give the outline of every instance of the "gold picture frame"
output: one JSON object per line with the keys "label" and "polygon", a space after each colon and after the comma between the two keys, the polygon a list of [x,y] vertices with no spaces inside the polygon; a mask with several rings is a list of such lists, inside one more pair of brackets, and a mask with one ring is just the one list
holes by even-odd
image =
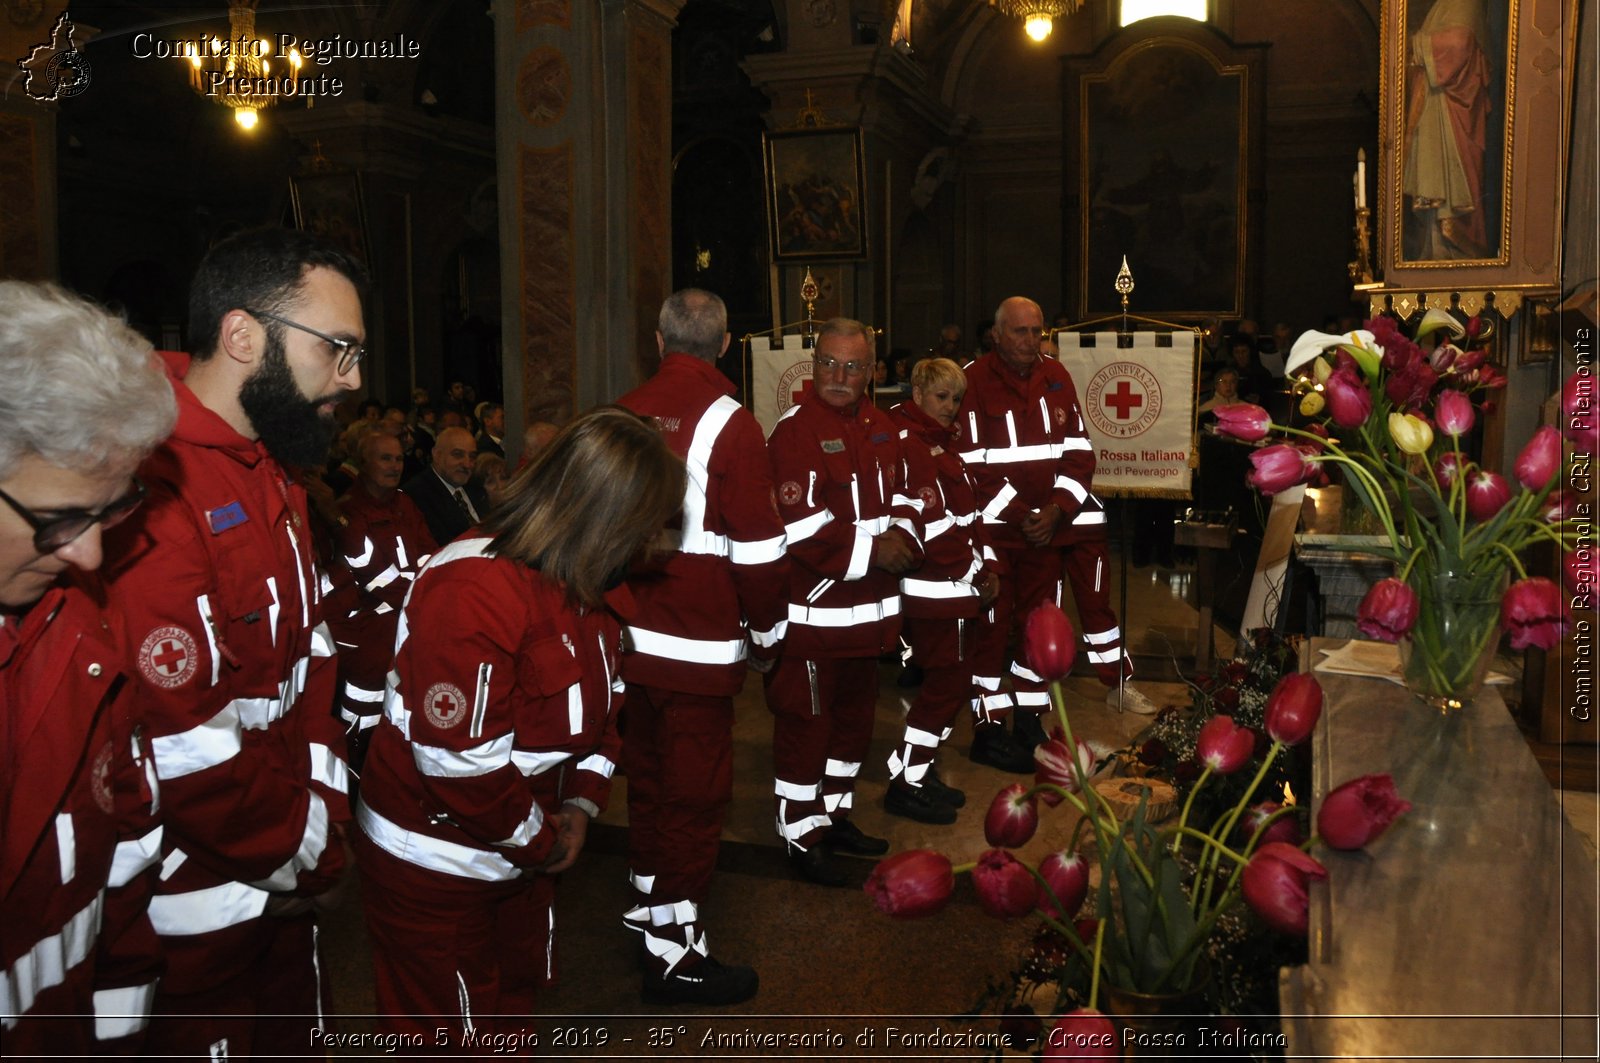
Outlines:
{"label": "gold picture frame", "polygon": [[856,127],[775,131],[763,134],[767,207],[773,262],[860,259],[867,254],[867,225],[864,208],[865,181],[861,130]]}

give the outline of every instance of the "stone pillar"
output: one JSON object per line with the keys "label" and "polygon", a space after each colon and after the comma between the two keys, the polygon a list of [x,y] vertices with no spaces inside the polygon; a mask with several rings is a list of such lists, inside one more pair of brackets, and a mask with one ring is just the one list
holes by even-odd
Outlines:
{"label": "stone pillar", "polygon": [[[93,73],[81,88],[69,84],[59,75],[59,52],[84,45],[96,33],[92,27],[74,25],[71,40],[55,38],[52,31],[64,9],[64,0],[54,0],[32,7],[20,5],[0,21],[0,61],[10,65],[10,90],[0,95],[0,277],[19,279],[56,279],[59,271],[57,219],[56,108],[79,92],[88,91]],[[17,67],[19,59],[27,61],[19,73]]]}
{"label": "stone pillar", "polygon": [[670,292],[671,30],[684,0],[517,0],[495,4],[497,83],[496,139],[500,197],[505,385],[509,438],[517,440],[526,420],[562,421],[621,394],[647,375],[655,363],[654,326],[659,303]]}

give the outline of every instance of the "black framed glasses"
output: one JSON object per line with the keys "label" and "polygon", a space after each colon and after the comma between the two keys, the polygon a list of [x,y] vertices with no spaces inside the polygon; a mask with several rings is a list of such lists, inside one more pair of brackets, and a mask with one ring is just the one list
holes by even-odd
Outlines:
{"label": "black framed glasses", "polygon": [[267,319],[312,335],[326,342],[338,352],[339,356],[336,368],[337,373],[341,375],[347,374],[359,364],[368,352],[366,347],[353,341],[332,336],[319,330],[271,312],[242,308],[247,313],[255,317]]}
{"label": "black framed glasses", "polygon": [[135,477],[131,491],[97,512],[78,509],[63,509],[48,517],[41,517],[0,489],[0,498],[32,528],[34,546],[42,554],[52,553],[74,542],[97,523],[108,529],[121,522],[137,509],[147,494],[143,484]]}

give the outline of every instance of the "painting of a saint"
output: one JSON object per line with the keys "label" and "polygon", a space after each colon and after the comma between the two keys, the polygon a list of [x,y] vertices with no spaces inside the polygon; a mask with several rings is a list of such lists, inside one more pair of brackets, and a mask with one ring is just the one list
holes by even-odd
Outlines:
{"label": "painting of a saint", "polygon": [[862,178],[859,133],[855,130],[774,133],[767,136],[769,197],[768,208],[772,221],[774,259],[860,257],[866,253],[861,203]]}

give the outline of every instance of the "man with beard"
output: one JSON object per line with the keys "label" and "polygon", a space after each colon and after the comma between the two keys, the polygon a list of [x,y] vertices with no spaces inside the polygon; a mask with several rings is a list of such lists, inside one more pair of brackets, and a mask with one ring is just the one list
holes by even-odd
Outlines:
{"label": "man with beard", "polygon": [[482,487],[472,482],[477,450],[472,434],[462,427],[450,427],[442,430],[433,449],[431,466],[404,483],[401,489],[421,511],[431,534],[440,546],[446,545],[483,518],[489,510],[489,501]]}
{"label": "man with beard", "polygon": [[333,247],[301,231],[261,230],[239,234],[215,246],[201,263],[191,290],[189,329],[194,355],[164,354],[180,412],[173,435],[140,470],[150,496],[140,516],[117,528],[111,598],[122,611],[137,674],[130,696],[152,745],[167,825],[160,879],[149,915],[168,955],[168,971],[157,992],[146,1050],[166,1058],[308,1054],[329,1002],[316,949],[316,900],[337,884],[344,867],[344,825],[348,819],[342,726],[333,712],[334,646],[322,619],[322,579],[309,544],[306,494],[284,468],[317,466],[326,456],[340,394],[360,386],[363,268]]}

